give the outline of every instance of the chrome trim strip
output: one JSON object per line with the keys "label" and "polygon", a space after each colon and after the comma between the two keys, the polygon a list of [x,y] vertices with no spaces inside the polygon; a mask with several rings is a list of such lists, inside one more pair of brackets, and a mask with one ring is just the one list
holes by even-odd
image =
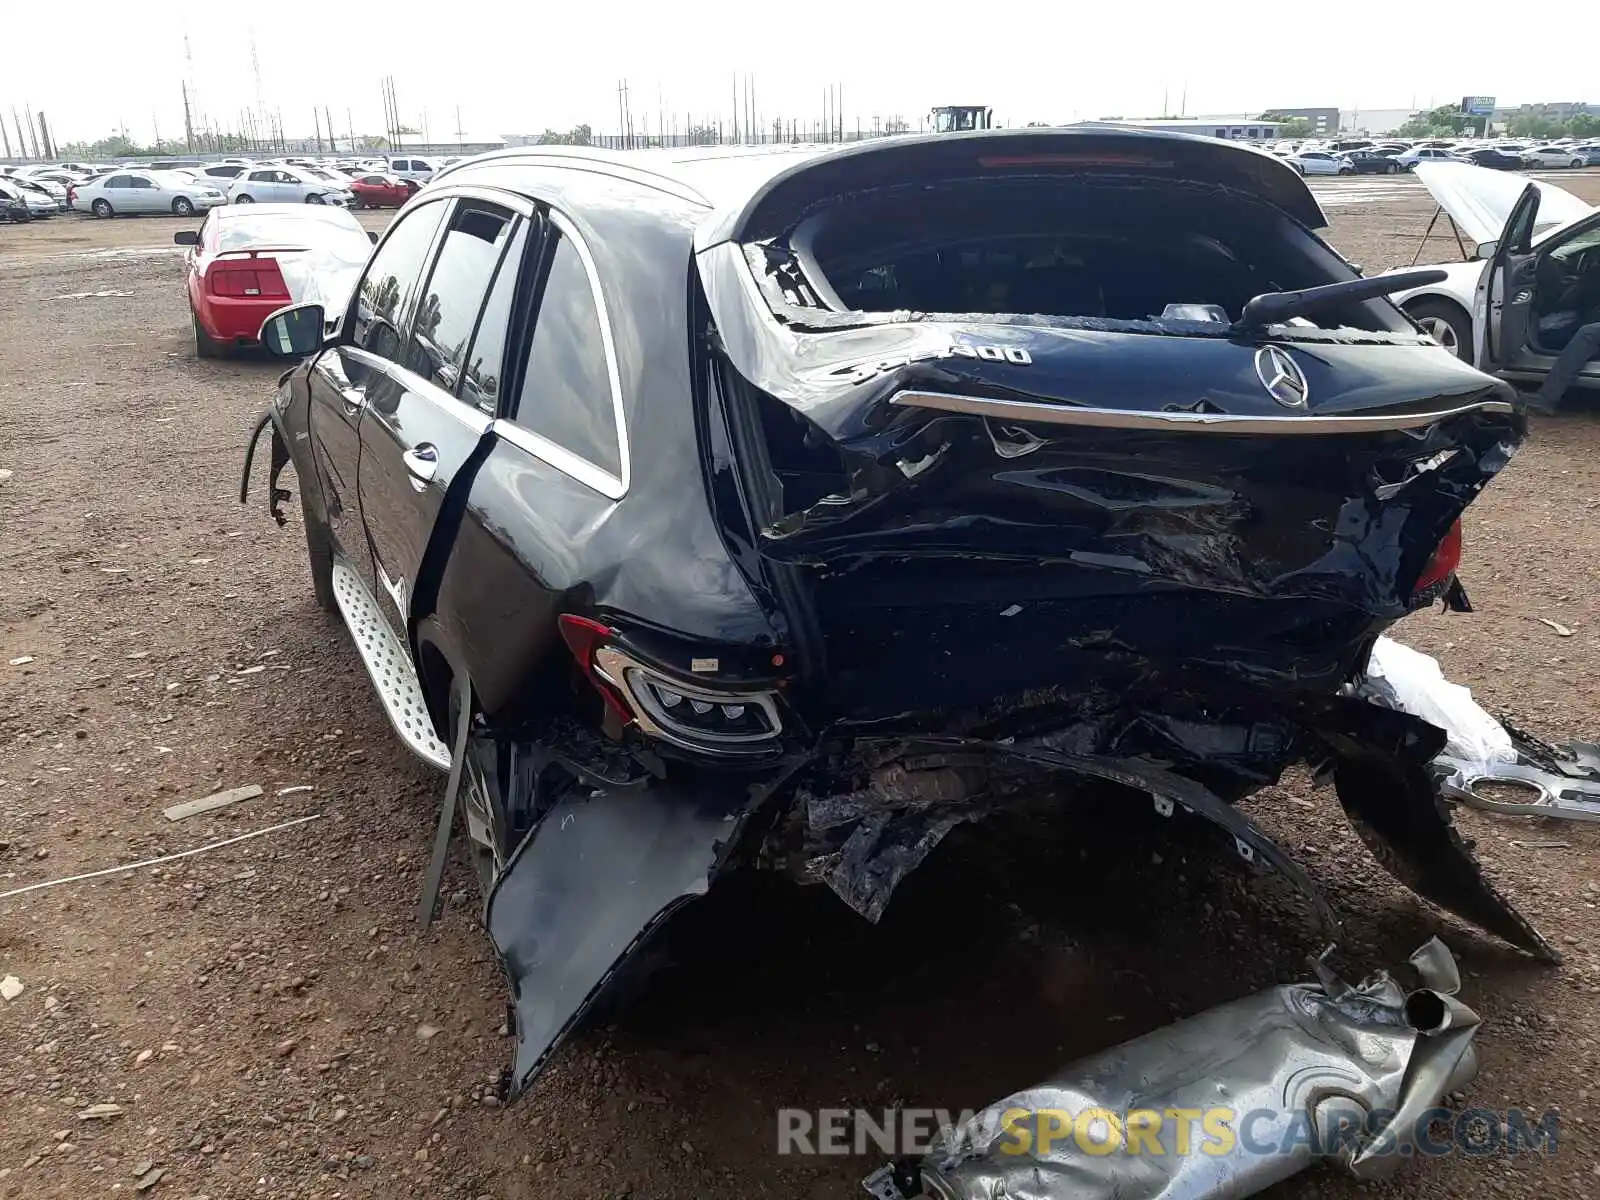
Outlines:
{"label": "chrome trim strip", "polygon": [[1485,401],[1423,413],[1283,416],[1143,411],[1010,400],[904,390],[891,397],[890,404],[1008,420],[1101,428],[1225,434],[1317,435],[1397,431],[1425,427],[1442,420],[1473,412],[1511,414],[1515,406],[1505,401]]}
{"label": "chrome trim strip", "polygon": [[563,447],[504,418],[495,418],[489,427],[498,436],[595,491],[614,501],[622,499],[625,490],[621,482],[609,473]]}

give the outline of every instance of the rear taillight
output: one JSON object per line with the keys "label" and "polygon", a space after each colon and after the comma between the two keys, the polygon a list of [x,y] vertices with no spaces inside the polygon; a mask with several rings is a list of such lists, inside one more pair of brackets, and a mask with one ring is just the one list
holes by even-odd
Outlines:
{"label": "rear taillight", "polygon": [[209,291],[218,296],[240,298],[287,299],[289,294],[277,262],[271,259],[252,259],[237,262],[227,261],[215,264],[207,274]]}
{"label": "rear taillight", "polygon": [[1463,532],[1459,517],[1452,525],[1438,545],[1419,578],[1413,594],[1420,597],[1432,589],[1447,582],[1456,574],[1461,562],[1463,551]]}
{"label": "rear taillight", "polygon": [[596,669],[596,653],[607,641],[615,636],[615,631],[595,620],[573,614],[561,614],[558,619],[558,627],[564,640],[585,677],[599,694],[605,705],[609,717],[615,717],[623,727],[635,719],[616,683],[603,677]]}
{"label": "rear taillight", "polygon": [[605,703],[608,727],[614,717],[622,728],[634,723],[646,734],[683,748],[716,755],[761,753],[776,748],[782,728],[776,691],[715,688],[676,678],[645,663],[614,644],[615,631],[589,618],[563,613],[558,622],[563,637],[584,674]]}

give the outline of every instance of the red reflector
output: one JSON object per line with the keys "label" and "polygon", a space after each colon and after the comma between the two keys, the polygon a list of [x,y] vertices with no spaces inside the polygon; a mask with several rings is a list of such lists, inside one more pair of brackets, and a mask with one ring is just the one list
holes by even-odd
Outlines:
{"label": "red reflector", "polygon": [[601,696],[609,713],[617,717],[624,726],[635,718],[618,689],[599,674],[595,666],[595,651],[616,636],[614,631],[598,621],[574,614],[561,614],[558,618],[558,627],[564,640],[586,678]]}
{"label": "red reflector", "polygon": [[1440,542],[1418,580],[1415,590],[1419,594],[1451,578],[1459,568],[1463,553],[1463,533],[1461,523],[1457,518]]}

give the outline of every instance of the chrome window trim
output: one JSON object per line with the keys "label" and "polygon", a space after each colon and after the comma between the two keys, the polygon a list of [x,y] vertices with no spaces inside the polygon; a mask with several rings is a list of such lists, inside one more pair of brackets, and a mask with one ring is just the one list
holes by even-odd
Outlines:
{"label": "chrome window trim", "polygon": [[[584,237],[574,224],[554,207],[549,207],[546,216],[551,225],[573,244],[588,278],[599,324],[618,442],[620,476],[523,425],[502,417],[492,422],[496,433],[548,464],[614,501],[625,497],[631,482],[631,453],[625,416],[619,364],[609,311],[594,258]],[[534,317],[534,337],[537,333],[538,313]],[[526,387],[526,369],[521,383]]]}
{"label": "chrome window trim", "polygon": [[1503,401],[1482,401],[1434,411],[1393,414],[1314,415],[1245,415],[1206,413],[1144,411],[1011,400],[907,390],[895,394],[889,402],[893,405],[1015,421],[1103,428],[1225,434],[1318,435],[1401,431],[1425,427],[1449,418],[1474,412],[1509,414],[1515,411],[1513,404]]}

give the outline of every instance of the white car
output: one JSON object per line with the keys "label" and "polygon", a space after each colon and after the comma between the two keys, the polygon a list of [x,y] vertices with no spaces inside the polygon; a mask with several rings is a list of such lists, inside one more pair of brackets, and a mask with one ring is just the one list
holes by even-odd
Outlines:
{"label": "white car", "polygon": [[173,172],[160,172],[148,170],[121,170],[74,187],[73,206],[99,217],[136,213],[169,213],[181,216],[190,216],[225,203],[226,199],[220,189],[207,182]]}
{"label": "white car", "polygon": [[1453,161],[1454,150],[1435,147],[1416,147],[1395,156],[1396,161],[1406,170],[1414,170],[1420,163]]}
{"label": "white car", "polygon": [[1587,165],[1587,156],[1574,150],[1572,146],[1564,145],[1545,145],[1521,151],[1519,156],[1526,166],[1552,168],[1580,168]]}
{"label": "white car", "polygon": [[1353,164],[1331,152],[1325,151],[1307,150],[1288,156],[1285,160],[1303,175],[1352,175],[1357,172]]}
{"label": "white car", "polygon": [[233,180],[229,192],[231,203],[298,203],[331,204],[349,208],[355,199],[346,186],[306,169],[287,165],[258,165]]}
{"label": "white car", "polygon": [[[1448,350],[1483,369],[1523,383],[1538,384],[1553,365],[1557,349],[1583,316],[1565,305],[1572,295],[1600,296],[1600,210],[1554,184],[1460,163],[1423,164],[1416,173],[1462,234],[1476,244],[1476,260],[1437,266],[1447,274],[1445,281],[1392,294],[1391,299]],[[1576,386],[1600,389],[1600,360],[1581,370]]]}
{"label": "white car", "polygon": [[414,156],[396,156],[388,159],[387,172],[404,180],[416,182],[419,186],[427,183],[439,168],[431,159]]}

